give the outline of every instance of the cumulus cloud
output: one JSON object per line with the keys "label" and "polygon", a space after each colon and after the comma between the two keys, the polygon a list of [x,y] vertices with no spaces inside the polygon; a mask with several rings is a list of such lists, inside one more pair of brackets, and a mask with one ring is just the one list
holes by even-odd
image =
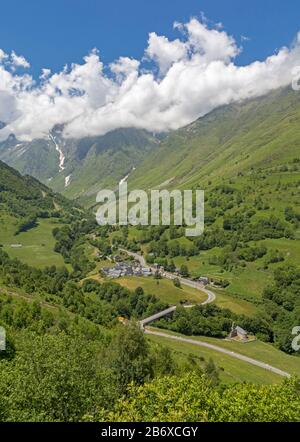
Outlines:
{"label": "cumulus cloud", "polygon": [[17,117],[16,108],[16,100],[14,96],[10,94],[5,91],[0,90],[0,120],[2,123],[6,123],[13,120]]}
{"label": "cumulus cloud", "polygon": [[164,36],[159,36],[153,32],[149,34],[148,45],[146,51],[146,55],[148,58],[156,61],[160,70],[160,74],[165,74],[173,63],[186,58],[188,49],[187,45],[183,42],[178,39],[171,41]]}
{"label": "cumulus cloud", "polygon": [[6,58],[7,60],[8,55],[0,48],[0,63],[4,61]]}
{"label": "cumulus cloud", "polygon": [[51,70],[47,68],[43,68],[42,71],[42,73],[39,78],[42,80],[44,80],[50,76],[51,72]]}
{"label": "cumulus cloud", "polygon": [[30,67],[30,65],[28,61],[22,55],[18,55],[13,51],[12,50],[11,57],[11,65],[14,67],[22,67],[26,69]]}
{"label": "cumulus cloud", "polygon": [[46,137],[53,126],[59,123],[64,123],[64,136],[76,138],[99,135],[120,127],[135,127],[157,132],[176,129],[185,125],[204,115],[218,106],[253,97],[259,96],[277,88],[291,83],[293,69],[300,64],[300,32],[290,48],[284,47],[263,61],[257,61],[245,66],[240,66],[235,63],[235,59],[242,49],[237,44],[233,37],[226,33],[221,26],[211,27],[206,21],[193,18],[187,23],[173,25],[179,33],[178,39],[170,40],[164,36],[150,33],[144,56],[141,61],[126,57],[122,57],[105,67],[96,48],[85,57],[82,64],[73,64],[64,68],[61,72],[53,73],[48,69],[43,69],[38,83],[27,73],[18,74],[17,67],[28,68],[29,64],[24,57],[16,55],[13,51],[9,57],[0,49],[0,120],[8,124],[0,132],[0,140],[13,133],[21,140],[29,140]]}

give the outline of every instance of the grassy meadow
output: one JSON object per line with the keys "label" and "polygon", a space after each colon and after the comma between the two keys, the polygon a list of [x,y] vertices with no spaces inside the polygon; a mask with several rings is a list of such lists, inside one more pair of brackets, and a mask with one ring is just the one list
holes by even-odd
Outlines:
{"label": "grassy meadow", "polygon": [[[60,267],[65,265],[63,258],[59,253],[54,252],[55,239],[52,234],[53,228],[58,227],[62,225],[55,220],[45,219],[38,220],[38,226],[15,236],[15,231],[16,227],[13,220],[7,216],[0,219],[0,244],[2,244],[4,250],[13,258],[17,258],[29,265],[41,268],[42,267],[54,265]],[[23,246],[16,248],[11,246],[16,244],[20,244]]]}
{"label": "grassy meadow", "polygon": [[[282,378],[278,375],[261,368],[233,358],[228,355],[209,349],[200,347],[189,343],[181,342],[166,338],[162,338],[152,335],[147,335],[148,339],[152,342],[160,343],[176,351],[179,361],[189,354],[199,358],[204,357],[206,361],[211,357],[219,368],[223,368],[225,370],[220,372],[221,379],[227,382],[241,382],[246,381],[258,383],[268,383],[279,382]],[[291,356],[284,353],[277,349],[272,345],[257,340],[247,343],[241,343],[214,338],[190,336],[187,338],[210,343],[215,345],[258,360],[266,363],[294,375],[300,376],[300,358],[295,356]],[[164,333],[173,335],[184,336],[168,330],[162,330]]]}
{"label": "grassy meadow", "polygon": [[207,299],[207,295],[199,290],[183,285],[182,284],[181,288],[175,287],[172,281],[165,279],[161,279],[157,280],[152,277],[134,277],[123,277],[118,279],[117,282],[127,288],[133,290],[138,287],[142,287],[145,293],[154,295],[164,302],[171,304],[177,304],[183,301],[186,301],[190,303],[201,303]]}

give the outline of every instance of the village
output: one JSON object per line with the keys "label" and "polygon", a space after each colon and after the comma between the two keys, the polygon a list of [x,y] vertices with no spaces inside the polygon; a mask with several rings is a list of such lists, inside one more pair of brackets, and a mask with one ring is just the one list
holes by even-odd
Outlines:
{"label": "village", "polygon": [[124,276],[151,276],[152,272],[151,268],[141,266],[140,263],[136,262],[131,263],[125,262],[117,262],[114,267],[106,267],[102,268],[102,271],[107,277],[112,278],[118,278]]}
{"label": "village", "polygon": [[[170,277],[170,272],[166,272],[163,266],[161,266],[155,263],[150,267],[145,265],[145,260],[139,260],[131,256],[132,259],[128,261],[124,260],[121,256],[117,255],[110,257],[110,260],[116,264],[112,267],[102,267],[102,273],[109,278],[114,279],[126,276],[149,277],[153,276],[160,277]],[[243,343],[254,341],[256,337],[248,334],[248,332],[239,326],[233,323],[232,328],[229,334],[225,339],[229,341],[235,341]],[[200,284],[203,288],[209,284],[213,285],[213,282],[206,276],[201,276],[192,280],[184,278],[187,281]],[[175,305],[142,321],[144,327],[144,323],[151,322],[162,316],[170,314],[169,310],[177,309]],[[177,268],[173,275],[180,278],[179,268],[178,270]]]}
{"label": "village", "polygon": [[[147,277],[157,275],[166,276],[166,274],[171,272],[165,272],[164,267],[159,265],[155,263],[151,266],[142,265],[140,261],[135,260],[129,262],[121,260],[123,259],[118,255],[112,257],[112,259],[116,264],[112,267],[103,267],[102,271],[106,277],[114,279],[125,276],[142,276]],[[205,286],[210,283],[210,279],[205,276],[201,276],[193,280]],[[179,268],[174,273],[174,277],[179,276],[180,278]]]}

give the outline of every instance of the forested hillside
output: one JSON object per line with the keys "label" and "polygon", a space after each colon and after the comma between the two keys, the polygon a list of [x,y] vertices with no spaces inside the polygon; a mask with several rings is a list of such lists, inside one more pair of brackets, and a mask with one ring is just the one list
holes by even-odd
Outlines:
{"label": "forested hillside", "polygon": [[[243,327],[257,340],[246,344],[232,343],[235,352],[253,357],[293,375],[300,375],[299,357],[291,346],[293,325],[300,323],[299,286],[299,242],[300,212],[299,206],[300,156],[296,125],[299,109],[298,96],[284,90],[261,99],[220,109],[185,129],[172,134],[156,148],[161,154],[159,162],[155,153],[129,177],[130,184],[145,188],[166,181],[164,187],[205,188],[205,231],[201,237],[187,238],[183,227],[173,226],[98,227],[93,213],[83,209],[29,176],[24,176],[0,162],[0,324],[7,332],[7,349],[0,352],[0,421],[33,421],[166,420],[235,421],[299,421],[300,405],[298,381],[293,378],[283,381],[279,375],[207,349],[198,349],[195,345],[144,335],[136,322],[177,303],[177,311],[153,325],[179,337],[189,336],[225,348],[231,342],[224,342],[234,323]],[[102,269],[115,265],[120,259],[130,264],[134,260],[124,254],[124,249],[141,253],[150,265],[155,264],[174,274],[174,281],[167,280],[158,272],[148,277],[123,277],[111,282]],[[195,279],[206,276],[216,297],[214,304],[187,306],[187,301],[200,304],[206,295],[182,286],[179,278]],[[86,179],[95,179],[92,171]]]}
{"label": "forested hillside", "polygon": [[25,230],[35,225],[37,218],[44,218],[59,217],[64,213],[70,210],[75,205],[58,194],[55,193],[31,176],[22,176],[15,170],[0,161],[0,215],[4,221],[4,216],[14,219],[19,225],[16,230],[17,233]]}

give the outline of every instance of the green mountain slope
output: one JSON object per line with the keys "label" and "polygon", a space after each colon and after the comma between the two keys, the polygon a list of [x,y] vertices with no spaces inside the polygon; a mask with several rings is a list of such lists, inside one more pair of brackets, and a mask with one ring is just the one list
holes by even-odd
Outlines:
{"label": "green mountain slope", "polygon": [[50,214],[50,212],[55,210],[55,199],[61,203],[67,204],[67,201],[60,196],[55,194],[48,188],[39,182],[35,178],[28,176],[23,176],[17,171],[0,161],[0,193],[1,197],[0,204],[0,212],[3,213],[5,212],[16,218],[22,219],[27,216],[37,216]]}
{"label": "green mountain slope", "polygon": [[[213,278],[226,278],[230,284],[226,290],[232,295],[238,295],[248,299],[260,299],[263,290],[273,279],[273,270],[284,263],[290,265],[299,265],[300,241],[299,222],[300,218],[299,197],[300,169],[300,94],[288,89],[282,89],[261,98],[220,108],[190,125],[168,136],[160,145],[129,178],[130,188],[197,188],[205,190],[205,229],[203,241],[180,238],[183,232],[166,232],[162,238],[168,240],[178,237],[182,249],[187,248],[181,252],[179,247],[169,243],[169,255],[173,256],[177,267],[186,264],[192,276],[205,274]],[[243,259],[244,253],[235,251],[246,246],[263,246],[267,248],[267,256]],[[132,234],[133,239],[144,244],[150,243],[154,236],[146,233],[142,235]],[[156,254],[162,257],[165,252],[162,247]],[[274,256],[277,252],[279,262]]]}
{"label": "green mountain slope", "polygon": [[115,188],[119,181],[141,163],[150,152],[157,147],[159,142],[157,138],[144,131],[133,129],[121,129],[111,132],[102,137],[91,138],[79,140],[75,152],[71,161],[71,165],[67,166],[64,175],[70,175],[70,184],[66,186],[61,173],[50,183],[53,188],[59,191],[63,190],[63,194],[72,199],[77,199],[85,205],[93,205],[98,191],[104,187]]}
{"label": "green mountain slope", "polygon": [[38,179],[46,183],[58,172],[58,155],[53,144],[48,140],[34,140],[29,143],[23,143],[18,141],[14,136],[10,136],[9,139],[4,142],[0,143],[0,159],[6,163],[13,167],[21,173],[33,176]]}
{"label": "green mountain slope", "polygon": [[116,186],[119,180],[125,176],[141,163],[151,150],[158,146],[159,142],[158,138],[143,130],[131,129],[132,128],[115,130],[102,136],[79,139],[63,139],[63,126],[57,125],[49,134],[48,138],[26,142],[20,142],[12,135],[5,141],[0,143],[0,159],[16,169],[23,174],[28,174],[35,177],[55,190],[81,202],[86,205],[92,205],[95,201],[97,191],[106,186]]}
{"label": "green mountain slope", "polygon": [[204,185],[207,180],[213,178],[218,180],[222,177],[232,177],[244,171],[248,171],[252,168],[262,168],[287,162],[300,154],[300,94],[289,89],[280,89],[266,96],[248,101],[219,108],[188,126],[171,134],[159,146],[130,177],[129,182],[134,188],[153,188],[157,186],[170,187],[182,187],[189,188],[195,185]]}
{"label": "green mountain slope", "polygon": [[0,244],[11,257],[15,257],[30,264],[40,266],[53,265],[64,266],[64,261],[62,256],[54,251],[55,240],[52,234],[53,229],[71,221],[79,212],[79,208],[74,207],[74,203],[69,201],[60,195],[55,193],[49,188],[30,176],[23,176],[18,172],[0,161]]}
{"label": "green mountain slope", "polygon": [[[142,251],[150,263],[157,263],[167,269],[175,269],[183,275],[195,278],[207,275],[217,293],[217,305],[229,308],[237,312],[241,301],[246,302],[244,306],[248,311],[249,303],[258,309],[254,314],[256,318],[263,318],[264,326],[252,329],[254,334],[265,340],[273,342],[282,350],[291,353],[291,331],[299,322],[299,298],[300,214],[300,95],[289,89],[282,89],[261,98],[221,108],[188,126],[168,136],[160,145],[129,178],[130,188],[166,188],[205,189],[205,227],[203,235],[197,238],[186,238],[183,228],[145,227],[140,226],[130,229],[126,241],[120,239],[124,247]],[[190,329],[191,319],[185,311],[177,321],[167,324],[174,330],[185,333],[203,333],[199,328],[200,318],[194,318],[195,330]],[[246,331],[251,329],[250,324],[244,324]]]}

